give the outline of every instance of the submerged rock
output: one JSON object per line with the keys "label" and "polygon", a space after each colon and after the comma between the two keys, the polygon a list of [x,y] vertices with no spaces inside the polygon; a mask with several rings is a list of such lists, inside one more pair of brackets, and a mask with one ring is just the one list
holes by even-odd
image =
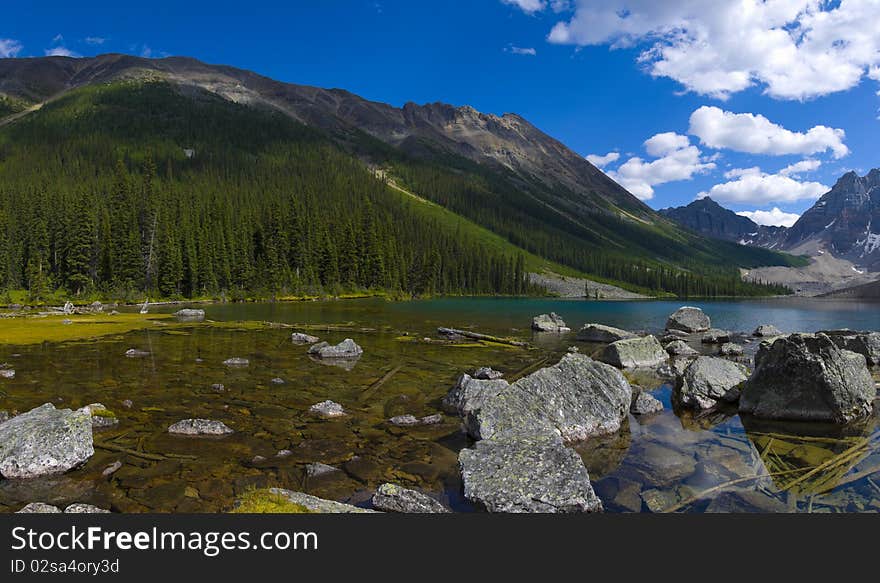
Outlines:
{"label": "submerged rock", "polygon": [[636,415],[646,415],[661,412],[664,408],[662,403],[657,399],[645,391],[637,391],[630,407],[630,412]]}
{"label": "submerged rock", "polygon": [[701,342],[705,344],[722,344],[730,341],[730,333],[727,331],[713,328],[704,333],[701,338]]}
{"label": "submerged rock", "polygon": [[784,333],[774,326],[769,324],[762,324],[757,327],[753,332],[753,336],[758,337],[768,337],[779,336]]}
{"label": "submerged rock", "polygon": [[62,513],[61,509],[53,505],[40,502],[33,502],[28,504],[16,512],[22,514],[39,514]]}
{"label": "submerged rock", "polygon": [[282,496],[292,503],[303,507],[312,513],[375,513],[375,511],[358,507],[348,504],[323,499],[303,493],[279,488],[270,488],[269,491],[274,494]]}
{"label": "submerged rock", "polygon": [[682,340],[674,340],[667,345],[665,349],[668,354],[672,356],[686,356],[697,355],[700,353]]}
{"label": "submerged rock", "polygon": [[299,332],[295,332],[291,334],[291,341],[295,344],[299,345],[312,344],[319,342],[320,338],[304,333]]}
{"label": "submerged rock", "polygon": [[101,403],[93,403],[77,410],[77,412],[88,414],[91,419],[92,428],[104,428],[118,425],[119,421],[115,414]]}
{"label": "submerged rock", "polygon": [[549,313],[551,314],[542,314],[533,318],[532,325],[531,324],[532,329],[539,332],[560,333],[570,332],[570,328],[566,324],[562,318],[554,312]]}
{"label": "submerged rock", "polygon": [[306,465],[306,475],[310,478],[314,478],[342,471],[337,468],[329,465],[318,462],[314,462]]}
{"label": "submerged rock", "polygon": [[441,414],[435,414],[419,418],[409,414],[392,417],[389,419],[389,423],[396,426],[400,426],[404,427],[409,426],[429,425],[441,423],[443,418]]}
{"label": "submerged rock", "polygon": [[635,334],[622,329],[595,323],[588,323],[577,333],[577,339],[585,342],[608,343],[626,339],[635,338]]}
{"label": "submerged rock", "polygon": [[339,404],[330,400],[326,400],[310,407],[309,412],[316,415],[326,418],[338,418],[346,415],[344,408]]}
{"label": "submerged rock", "polygon": [[107,477],[111,476],[120,469],[121,469],[123,465],[122,462],[117,460],[111,464],[106,467],[102,472],[102,476]]}
{"label": "submerged rock", "polygon": [[206,315],[205,310],[201,309],[182,309],[177,312],[173,315],[180,321],[203,321]]}
{"label": "submerged rock", "polygon": [[233,368],[239,368],[248,367],[250,363],[248,359],[244,358],[237,357],[233,357],[224,361],[223,364],[228,367]]}
{"label": "submerged rock", "polygon": [[150,352],[132,348],[125,352],[125,356],[129,358],[143,358],[149,356]]}
{"label": "submerged rock", "polygon": [[489,367],[479,367],[473,374],[473,378],[481,380],[494,380],[502,378],[504,375],[503,373],[493,369]]}
{"label": "submerged rock", "polygon": [[611,343],[600,352],[598,358],[602,362],[621,368],[655,367],[667,360],[669,356],[657,339],[653,335],[622,340]]}
{"label": "submerged rock", "polygon": [[471,449],[462,450],[459,457],[463,480],[465,497],[484,506],[489,512],[528,512],[551,513],[594,512],[602,510],[602,504],[592,488],[588,473],[580,457],[575,451],[564,446],[560,440],[548,439],[529,441],[500,441],[492,439],[480,441]]}
{"label": "submerged rock", "polygon": [[876,387],[863,355],[839,348],[827,334],[794,334],[776,339],[772,344],[762,343],[755,358],[755,371],[743,388],[739,412],[751,414],[759,418],[819,421],[845,423],[870,414],[876,397]]}
{"label": "submerged rock", "polygon": [[683,406],[700,409],[707,409],[716,405],[719,401],[730,402],[735,402],[739,397],[741,385],[748,379],[748,370],[745,366],[720,358],[708,356],[699,356],[685,369],[680,385],[674,390],[674,399]]}
{"label": "submerged rock", "polygon": [[323,359],[352,359],[359,358],[363,353],[363,349],[351,339],[347,338],[340,343],[334,346],[326,342],[322,342],[315,344],[309,349],[308,353]]}
{"label": "submerged rock", "polygon": [[372,497],[372,503],[375,508],[386,512],[409,513],[446,513],[450,512],[444,505],[429,496],[420,492],[389,483],[383,483],[376,491]]}
{"label": "submerged rock", "polygon": [[94,454],[91,419],[88,414],[67,409],[57,410],[50,402],[0,424],[0,475],[6,478],[29,478],[65,472],[81,465]]}
{"label": "submerged rock", "polygon": [[168,432],[172,434],[187,435],[226,435],[235,432],[223,423],[219,421],[206,419],[185,419],[173,424],[168,428]]}
{"label": "submerged rock", "polygon": [[702,332],[711,329],[711,323],[710,319],[701,309],[696,307],[685,306],[680,308],[670,315],[665,326],[667,330],[678,330],[689,333]]}

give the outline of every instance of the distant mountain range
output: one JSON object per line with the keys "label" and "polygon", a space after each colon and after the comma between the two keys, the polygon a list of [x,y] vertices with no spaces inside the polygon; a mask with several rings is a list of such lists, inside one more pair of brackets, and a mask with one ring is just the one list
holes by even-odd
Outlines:
{"label": "distant mountain range", "polygon": [[738,214],[722,206],[709,197],[705,197],[696,200],[686,206],[662,209],[658,212],[685,227],[705,235],[745,245],[750,245],[771,248],[778,246],[780,240],[786,231],[786,227],[759,225],[749,218]]}

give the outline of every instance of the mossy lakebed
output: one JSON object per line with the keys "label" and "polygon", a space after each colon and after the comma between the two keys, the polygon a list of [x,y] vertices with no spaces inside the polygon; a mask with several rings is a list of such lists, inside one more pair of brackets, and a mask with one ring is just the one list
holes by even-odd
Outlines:
{"label": "mossy lakebed", "polygon": [[[206,306],[210,322],[180,324],[166,314],[120,314],[129,330],[99,329],[99,336],[1,345],[0,359],[17,370],[14,378],[0,380],[0,409],[23,412],[48,401],[66,409],[101,402],[118,417],[119,425],[95,431],[96,453],[83,467],[59,476],[26,480],[0,480],[0,511],[14,511],[34,500],[59,505],[82,501],[121,512],[222,512],[232,510],[235,500],[269,485],[304,492],[329,499],[364,504],[380,483],[392,482],[431,493],[456,510],[476,510],[462,498],[457,452],[468,444],[457,417],[445,416],[440,424],[398,428],[387,421],[395,415],[427,416],[439,412],[439,402],[461,373],[487,365],[513,376],[541,362],[553,363],[572,345],[591,350],[571,336],[531,336],[525,314],[549,311],[543,304],[506,302],[497,305],[477,300],[402,304],[358,300],[346,302]],[[608,511],[713,510],[876,511],[878,493],[867,472],[880,463],[872,444],[878,422],[874,419],[839,434],[825,428],[757,427],[725,412],[698,419],[673,413],[663,382],[637,378],[667,405],[665,412],[646,418],[631,417],[618,435],[577,446]],[[331,366],[309,357],[306,346],[295,346],[289,339],[292,330],[304,331],[334,343],[350,336],[365,350],[353,367]],[[530,348],[468,341],[457,345],[440,342],[435,332],[444,324],[530,341]],[[196,417],[220,420],[236,432],[222,437],[169,436],[167,427],[182,419]],[[338,419],[320,419],[307,412],[311,405],[329,399],[342,404],[349,415]],[[33,321],[68,329],[92,324],[73,316],[69,325],[56,316]],[[819,468],[808,478],[793,485],[789,470],[800,467]],[[600,321],[636,327],[593,314],[569,318],[569,324]],[[250,366],[232,369],[222,363],[230,357],[248,358]],[[555,311],[576,314],[584,303],[558,303]],[[637,311],[653,304],[615,304],[608,312],[628,305]],[[123,466],[107,477],[102,472],[118,460]],[[326,464],[336,470],[315,472],[309,464]],[[144,352],[138,359],[124,356],[130,347]],[[841,460],[840,453],[856,452]]]}

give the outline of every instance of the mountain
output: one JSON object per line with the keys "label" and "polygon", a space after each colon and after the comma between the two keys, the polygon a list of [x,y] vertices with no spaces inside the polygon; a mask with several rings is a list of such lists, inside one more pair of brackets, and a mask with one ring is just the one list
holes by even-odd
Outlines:
{"label": "mountain", "polygon": [[747,217],[739,215],[730,210],[723,207],[709,197],[705,197],[696,200],[686,206],[673,208],[661,209],[659,213],[674,221],[680,225],[707,236],[747,245],[771,248],[779,242],[780,236],[787,229],[780,227],[759,225]]}
{"label": "mountain", "polygon": [[[641,292],[698,295],[777,293],[784,290],[741,283],[737,267],[797,264],[791,256],[714,240],[683,230],[639,201],[587,161],[516,114],[492,115],[439,103],[398,107],[366,100],[347,91],[281,83],[245,70],[179,57],[153,60],[123,55],[104,55],[93,58],[0,59],[0,220],[8,224],[5,247],[8,285],[29,285],[33,270],[49,275],[48,283],[79,290],[112,286],[143,290],[159,284],[166,260],[174,267],[162,293],[216,293],[231,287],[253,287],[245,278],[231,275],[236,261],[251,275],[270,265],[271,277],[258,277],[261,288],[288,290],[379,287],[423,294],[427,281],[435,292],[521,291],[525,270],[581,275]],[[69,209],[89,210],[78,241],[71,241]],[[132,271],[118,263],[119,245],[144,267]],[[372,264],[373,276],[344,269],[348,265]],[[423,243],[413,239],[430,230]],[[227,232],[235,219],[234,238]]]}

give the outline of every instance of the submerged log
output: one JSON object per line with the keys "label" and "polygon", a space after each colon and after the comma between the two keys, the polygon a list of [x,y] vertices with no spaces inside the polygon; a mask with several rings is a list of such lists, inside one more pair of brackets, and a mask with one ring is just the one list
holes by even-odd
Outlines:
{"label": "submerged log", "polygon": [[527,343],[520,341],[512,340],[479,333],[458,329],[443,327],[438,327],[438,333],[444,336],[460,336],[473,339],[509,345],[519,347],[528,347]]}

